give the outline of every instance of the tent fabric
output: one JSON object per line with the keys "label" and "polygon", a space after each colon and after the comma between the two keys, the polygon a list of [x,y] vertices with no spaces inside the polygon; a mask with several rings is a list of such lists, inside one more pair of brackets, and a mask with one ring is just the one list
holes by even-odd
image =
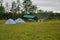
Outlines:
{"label": "tent fabric", "polygon": [[8,19],[5,24],[16,24],[16,22],[12,19]]}
{"label": "tent fabric", "polygon": [[24,23],[26,22],[22,19],[18,19],[14,21],[17,23]]}
{"label": "tent fabric", "polygon": [[35,16],[31,15],[25,15],[22,17],[27,18],[35,18]]}

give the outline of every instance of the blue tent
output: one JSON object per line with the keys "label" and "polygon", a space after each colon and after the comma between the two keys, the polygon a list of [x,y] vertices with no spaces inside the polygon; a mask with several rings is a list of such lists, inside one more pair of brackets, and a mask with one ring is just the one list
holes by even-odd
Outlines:
{"label": "blue tent", "polygon": [[9,19],[4,23],[7,24],[16,24],[16,23],[13,19]]}
{"label": "blue tent", "polygon": [[18,19],[14,21],[17,23],[25,23],[25,21],[21,19]]}

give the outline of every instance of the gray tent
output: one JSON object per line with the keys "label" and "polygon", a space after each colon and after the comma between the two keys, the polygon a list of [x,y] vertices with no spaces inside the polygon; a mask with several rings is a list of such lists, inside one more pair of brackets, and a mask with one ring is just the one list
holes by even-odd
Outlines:
{"label": "gray tent", "polygon": [[14,21],[17,23],[25,23],[25,21],[23,19],[19,18],[18,19]]}
{"label": "gray tent", "polygon": [[9,19],[4,23],[7,24],[16,24],[16,23],[13,19]]}

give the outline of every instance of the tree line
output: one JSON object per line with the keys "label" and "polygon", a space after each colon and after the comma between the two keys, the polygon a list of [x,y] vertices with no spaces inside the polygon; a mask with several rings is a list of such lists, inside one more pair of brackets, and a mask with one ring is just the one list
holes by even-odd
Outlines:
{"label": "tree line", "polygon": [[21,18],[19,17],[23,18],[21,17],[26,14],[30,15],[34,15],[35,16],[39,19],[46,16],[47,17],[49,18],[47,19],[60,19],[59,16],[60,18],[60,13],[55,13],[52,11],[44,11],[40,9],[41,10],[37,10],[37,6],[32,4],[32,1],[30,0],[23,0],[22,4],[20,0],[15,1],[17,2],[14,1],[10,4],[12,4],[10,9],[9,7],[9,3],[7,2],[5,6],[7,7],[4,7],[3,4],[3,0],[1,0],[0,3],[0,19],[6,19],[13,18],[11,19]]}

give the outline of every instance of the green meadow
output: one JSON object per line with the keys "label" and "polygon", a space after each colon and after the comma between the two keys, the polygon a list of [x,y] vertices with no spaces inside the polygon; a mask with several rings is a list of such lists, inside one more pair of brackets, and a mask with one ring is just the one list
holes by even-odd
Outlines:
{"label": "green meadow", "polygon": [[5,20],[0,20],[0,40],[60,40],[60,21],[59,20],[55,20],[43,22],[27,22],[23,24],[18,24],[8,25],[4,24],[5,22]]}

